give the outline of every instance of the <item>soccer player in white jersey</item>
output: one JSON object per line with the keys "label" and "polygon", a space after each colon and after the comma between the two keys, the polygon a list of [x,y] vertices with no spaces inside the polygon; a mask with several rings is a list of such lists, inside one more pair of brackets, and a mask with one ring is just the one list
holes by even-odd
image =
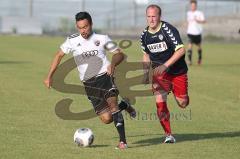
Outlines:
{"label": "soccer player in white jersey", "polygon": [[192,65],[192,55],[193,45],[194,43],[197,47],[198,55],[198,64],[199,66],[202,62],[202,49],[201,45],[202,37],[202,24],[205,23],[205,18],[203,12],[197,10],[197,1],[195,0],[191,0],[190,3],[190,8],[191,10],[187,12],[187,20],[188,24],[187,33],[189,39],[188,50],[188,59],[189,65]]}
{"label": "soccer player in white jersey", "polygon": [[[120,110],[126,110],[130,114],[131,118],[136,116],[136,110],[132,107],[128,101],[123,99],[118,105],[117,101],[119,92],[114,82],[113,74],[116,66],[121,63],[124,58],[123,52],[111,42],[111,39],[106,35],[97,34],[92,31],[92,19],[89,13],[85,12],[80,12],[75,15],[76,26],[80,34],[74,34],[68,37],[64,43],[60,46],[60,50],[56,53],[55,57],[51,65],[50,70],[44,82],[47,87],[50,88],[53,74],[60,62],[64,55],[71,53],[74,57],[79,72],[80,80],[83,82],[85,89],[88,98],[92,104],[97,115],[99,116],[103,123],[108,124],[114,121],[115,126],[118,132],[120,138],[119,143],[116,148],[121,149],[127,149],[127,144],[125,134],[124,120]],[[111,62],[109,62],[106,56],[106,51],[113,53]]]}

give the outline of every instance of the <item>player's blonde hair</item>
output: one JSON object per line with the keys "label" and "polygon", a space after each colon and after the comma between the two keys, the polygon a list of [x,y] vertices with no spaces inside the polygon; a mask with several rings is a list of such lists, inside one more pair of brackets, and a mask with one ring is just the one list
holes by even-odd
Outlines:
{"label": "player's blonde hair", "polygon": [[159,12],[159,16],[161,16],[161,10],[160,6],[159,6],[155,4],[150,4],[152,5],[148,5],[146,9],[146,14],[147,12],[147,10],[150,8],[157,8]]}

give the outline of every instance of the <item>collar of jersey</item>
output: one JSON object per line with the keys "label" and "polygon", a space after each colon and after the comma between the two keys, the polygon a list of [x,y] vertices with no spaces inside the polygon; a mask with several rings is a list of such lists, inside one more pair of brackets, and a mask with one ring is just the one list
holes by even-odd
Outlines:
{"label": "collar of jersey", "polygon": [[88,39],[83,38],[81,35],[82,34],[79,34],[81,38],[82,39],[87,41],[91,39],[95,34],[95,32],[92,32],[92,33]]}
{"label": "collar of jersey", "polygon": [[162,24],[162,22],[160,22],[160,23],[157,30],[154,32],[153,32],[148,29],[148,32],[152,34],[154,34],[158,32],[161,28]]}

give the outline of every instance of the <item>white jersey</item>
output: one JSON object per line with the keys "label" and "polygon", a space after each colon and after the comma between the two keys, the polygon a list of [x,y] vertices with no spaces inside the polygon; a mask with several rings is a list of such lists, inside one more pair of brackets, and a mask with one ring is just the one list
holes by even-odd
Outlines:
{"label": "white jersey", "polygon": [[107,35],[102,35],[94,33],[87,39],[85,39],[79,34],[74,34],[68,37],[64,43],[60,46],[61,50],[66,54],[72,53],[74,57],[79,73],[80,80],[82,81],[86,80],[103,73],[107,71],[107,67],[110,63],[107,58],[106,55],[106,50],[110,52],[114,52],[117,48],[116,46]]}
{"label": "white jersey", "polygon": [[188,25],[187,34],[196,35],[200,35],[202,32],[202,25],[195,20],[201,20],[201,21],[205,20],[204,14],[200,11],[196,10],[197,11],[188,11],[187,13],[187,17]]}

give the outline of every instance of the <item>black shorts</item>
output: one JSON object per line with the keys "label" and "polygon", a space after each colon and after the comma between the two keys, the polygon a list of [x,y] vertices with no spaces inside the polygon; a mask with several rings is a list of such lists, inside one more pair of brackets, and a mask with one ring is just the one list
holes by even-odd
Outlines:
{"label": "black shorts", "polygon": [[107,104],[106,99],[110,97],[118,96],[119,92],[114,82],[114,77],[107,75],[107,73],[104,74],[96,77],[95,77],[83,82],[85,89],[87,95],[93,106],[95,111],[98,115],[109,110],[109,108]]}
{"label": "black shorts", "polygon": [[201,44],[202,39],[201,35],[196,35],[186,34],[188,35],[189,43],[197,44]]}

